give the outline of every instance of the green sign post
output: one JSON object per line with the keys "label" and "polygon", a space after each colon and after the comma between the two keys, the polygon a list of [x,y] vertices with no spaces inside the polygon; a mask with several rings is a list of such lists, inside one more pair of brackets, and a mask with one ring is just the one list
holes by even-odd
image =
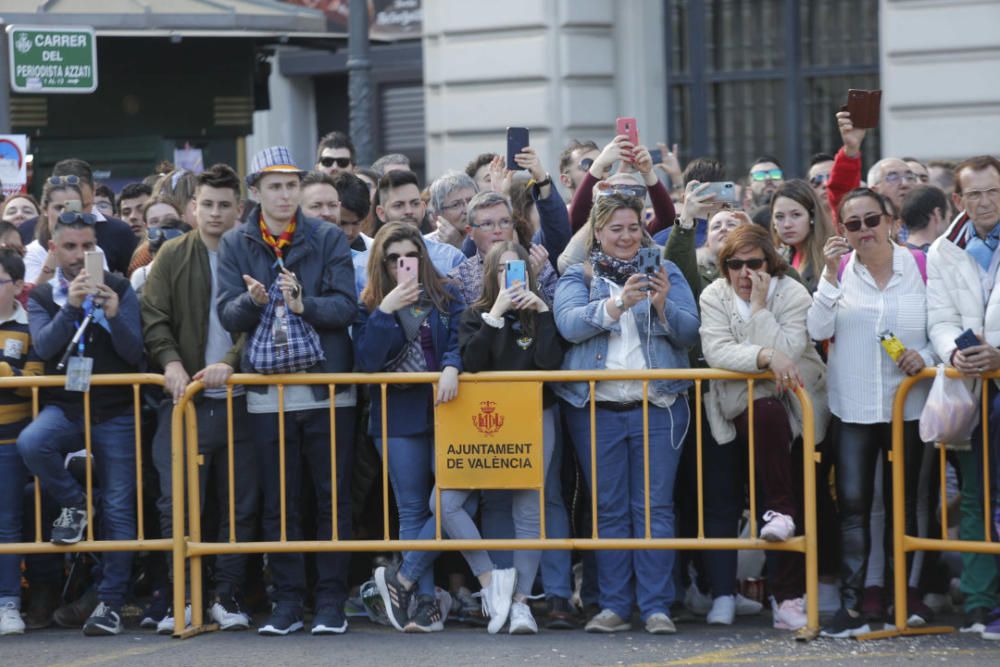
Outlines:
{"label": "green sign post", "polygon": [[77,26],[58,27],[10,25],[7,29],[10,55],[10,78],[12,90],[19,93],[47,94],[58,93],[92,93],[98,88],[96,39],[93,28]]}

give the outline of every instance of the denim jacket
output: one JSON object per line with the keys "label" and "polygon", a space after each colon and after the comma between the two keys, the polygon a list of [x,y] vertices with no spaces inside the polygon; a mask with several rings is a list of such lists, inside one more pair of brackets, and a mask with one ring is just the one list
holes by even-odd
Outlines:
{"label": "denim jacket", "polygon": [[[576,265],[566,271],[557,283],[554,306],[556,324],[560,333],[571,345],[563,359],[562,370],[605,369],[609,332],[621,330],[619,321],[604,327],[603,310],[611,290],[605,280],[586,277],[583,265]],[[659,319],[647,298],[632,307],[639,336],[650,344],[642,346],[647,366],[651,369],[689,368],[687,350],[698,342],[700,322],[692,291],[677,266],[666,260],[664,264],[671,286],[665,305],[666,327]],[[552,384],[553,392],[574,407],[584,407],[589,399],[589,384],[585,382]],[[660,380],[649,383],[650,398],[685,392],[692,383],[684,380]]]}

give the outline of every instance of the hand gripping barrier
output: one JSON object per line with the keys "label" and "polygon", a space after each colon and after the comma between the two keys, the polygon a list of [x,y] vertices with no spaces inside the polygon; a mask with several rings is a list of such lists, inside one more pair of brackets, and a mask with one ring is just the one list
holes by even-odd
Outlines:
{"label": "hand gripping barrier", "polygon": [[[542,512],[538,539],[441,540],[440,512],[437,512],[436,540],[338,540],[336,465],[336,411],[330,402],[332,540],[287,541],[284,407],[285,387],[296,385],[325,385],[333,396],[336,385],[375,385],[380,391],[371,399],[381,401],[383,536],[389,536],[387,421],[387,387],[392,384],[437,383],[439,373],[421,373],[253,375],[237,374],[230,378],[227,393],[229,504],[229,534],[227,543],[202,541],[198,476],[197,427],[192,400],[204,387],[193,381],[173,411],[174,528],[175,538],[173,542],[175,636],[188,637],[216,628],[205,624],[202,588],[202,557],[213,554],[299,552],[393,551],[487,549],[507,550],[526,549],[679,549],[683,550],[728,549],[777,550],[804,553],[806,564],[807,625],[795,636],[800,640],[810,640],[818,635],[818,550],[817,539],[815,450],[812,401],[803,389],[796,390],[803,412],[804,534],[778,544],[755,538],[706,538],[704,528],[702,433],[702,382],[714,380],[740,380],[748,383],[750,535],[758,535],[754,460],[753,395],[755,382],[770,379],[764,375],[750,375],[707,369],[620,371],[499,372],[461,375],[459,388],[474,383],[522,383],[541,398],[540,382],[589,382],[590,391],[591,451],[591,479],[597,480],[595,383],[599,381],[639,380],[643,382],[643,397],[648,398],[649,381],[675,379],[694,381],[698,507],[697,538],[655,538],[651,537],[649,497],[649,427],[648,402],[643,400],[645,517],[645,535],[641,538],[601,538],[598,533],[597,493],[591,493],[593,538],[547,539]],[[281,515],[281,540],[274,542],[237,542],[235,535],[232,389],[233,385],[276,385],[278,396]],[[190,561],[192,626],[184,630],[185,587],[184,558]],[[185,446],[187,471],[188,537],[182,538],[184,489],[179,487]],[[540,503],[544,507],[544,489],[540,489]]]}

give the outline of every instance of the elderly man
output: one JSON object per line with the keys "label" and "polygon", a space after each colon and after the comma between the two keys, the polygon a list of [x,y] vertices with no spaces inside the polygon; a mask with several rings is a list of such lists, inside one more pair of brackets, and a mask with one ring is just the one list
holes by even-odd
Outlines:
{"label": "elderly man", "polygon": [[425,235],[425,239],[447,244],[460,249],[466,237],[466,212],[469,203],[479,190],[475,181],[463,172],[455,171],[447,171],[430,185],[430,207],[432,215],[436,217],[437,229],[429,234]]}

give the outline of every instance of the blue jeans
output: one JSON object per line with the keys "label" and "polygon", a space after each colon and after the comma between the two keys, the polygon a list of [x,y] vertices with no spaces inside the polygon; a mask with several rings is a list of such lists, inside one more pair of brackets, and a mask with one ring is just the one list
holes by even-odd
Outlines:
{"label": "blue jeans", "polygon": [[[300,513],[301,477],[305,461],[311,474],[317,501],[317,540],[330,540],[332,536],[330,417],[328,408],[285,413],[286,536],[289,541],[302,540],[302,522]],[[261,511],[262,538],[266,541],[280,541],[281,514],[279,428],[278,413],[249,414],[251,436],[255,441],[259,483],[263,496]],[[350,480],[354,451],[355,407],[335,408],[336,429],[337,511],[338,538],[347,540],[351,535]],[[304,555],[300,553],[272,553],[267,557],[275,588],[271,602],[289,603],[302,607],[305,595],[306,580]],[[341,606],[347,597],[347,581],[350,553],[316,553],[317,582],[316,589],[316,608],[331,604]]]}
{"label": "blue jeans", "polygon": [[[399,518],[399,540],[409,540],[434,537],[434,525],[430,524],[430,533],[421,535],[431,516],[429,505],[433,484],[434,460],[434,435],[419,436],[389,437],[387,441],[389,477],[396,500]],[[434,596],[433,570],[429,567],[422,567],[421,574],[417,579],[416,592],[421,595]],[[376,437],[374,441],[378,454],[382,456],[382,438]],[[433,552],[421,558],[432,563],[437,554]],[[404,577],[409,574],[404,570]]]}
{"label": "blue jeans", "polygon": [[[136,536],[136,487],[135,428],[132,414],[116,417],[91,426],[92,446],[96,476],[100,483],[99,508],[101,517],[99,538],[105,540],[134,540]],[[64,467],[64,454],[78,444],[83,432],[83,417],[69,419],[60,407],[49,405],[22,431],[17,441],[17,448],[29,470],[40,479],[43,491],[62,506],[84,507],[85,492]],[[129,584],[133,554],[129,552],[107,552],[102,556],[102,575],[98,590],[99,599],[110,606],[119,607],[124,603]]]}
{"label": "blue jeans", "polygon": [[[26,484],[29,478],[29,474],[14,443],[0,444],[0,543],[14,543],[22,541],[22,507]],[[0,555],[0,608],[13,601],[19,607],[21,591],[21,579],[20,564],[23,556],[15,554]]]}
{"label": "blue jeans", "polygon": [[[564,435],[562,431],[558,405],[553,405],[555,420],[555,438],[551,460],[548,464],[545,481],[545,518],[546,534],[548,538],[558,539],[570,537],[570,528],[569,517],[562,491],[562,478]],[[571,552],[567,550],[543,550],[540,567],[543,587],[546,598],[558,597],[568,599],[572,596],[571,585],[572,569]]]}
{"label": "blue jeans", "polygon": [[[643,458],[643,415],[641,407],[619,412],[597,407],[596,415],[597,491],[598,529],[600,538],[643,538],[645,533],[644,463]],[[600,608],[611,610],[625,620],[631,617],[633,605],[637,602],[643,621],[656,612],[667,614],[674,597],[674,587],[671,575],[675,552],[668,550],[599,550],[597,556]],[[655,538],[674,537],[673,487],[690,416],[686,397],[679,396],[670,408],[649,407],[650,513],[651,536]],[[590,407],[578,408],[566,406],[570,433],[588,484],[593,489],[595,480],[591,479]]]}

